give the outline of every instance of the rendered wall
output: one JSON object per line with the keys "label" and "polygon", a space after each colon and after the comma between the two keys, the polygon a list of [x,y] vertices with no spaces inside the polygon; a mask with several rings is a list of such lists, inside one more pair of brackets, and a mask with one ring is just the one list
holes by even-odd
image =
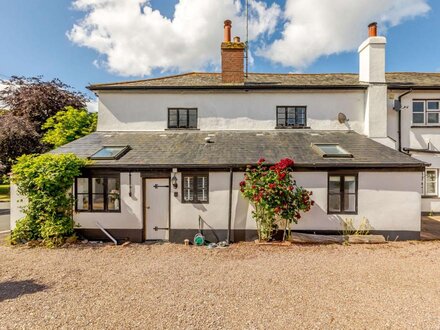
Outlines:
{"label": "rendered wall", "polygon": [[[273,130],[276,125],[276,106],[295,105],[307,105],[307,125],[313,129],[332,130],[344,130],[351,129],[360,133],[364,132],[365,93],[362,89],[358,91],[306,91],[264,92],[260,91],[214,92],[157,92],[152,93],[144,92],[99,92],[99,110],[98,131],[155,131],[167,129],[167,109],[171,107],[193,107],[198,108],[199,121],[198,126],[202,130]],[[339,112],[343,113],[350,119],[346,124],[340,124],[337,120]]]}
{"label": "rendered wall", "polygon": [[[393,232],[405,237],[405,232],[416,234],[420,231],[420,196],[420,186],[421,172],[359,172],[358,215],[327,215],[327,172],[294,172],[294,177],[299,185],[313,191],[313,198],[315,205],[310,212],[306,213],[298,224],[292,228],[296,230],[319,231],[340,231],[342,219],[352,218],[357,226],[364,217],[369,221],[373,231],[389,232],[391,237]],[[199,214],[206,222],[205,230],[211,228],[221,230],[227,229],[228,217],[229,173],[221,173],[215,172],[210,174],[210,199],[208,204],[180,204],[180,192],[179,187],[179,198],[172,197],[171,206],[171,229],[197,229]],[[243,178],[244,173],[234,173],[234,188],[232,202],[232,230],[255,230],[255,222],[251,217],[252,208],[246,200],[241,197],[238,189],[239,183]]]}

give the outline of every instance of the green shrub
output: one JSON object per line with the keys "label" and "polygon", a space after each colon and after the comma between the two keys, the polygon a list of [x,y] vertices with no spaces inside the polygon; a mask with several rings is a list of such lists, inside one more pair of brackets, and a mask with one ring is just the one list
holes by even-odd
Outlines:
{"label": "green shrub", "polygon": [[18,193],[27,198],[27,204],[21,209],[26,216],[19,220],[11,234],[10,240],[11,244],[20,244],[35,240],[41,240],[44,245],[51,247],[62,245],[66,238],[74,234],[74,222],[72,218],[73,206],[73,198],[71,190],[75,177],[79,176],[83,167],[87,164],[87,160],[82,159],[72,154],[55,155],[50,153],[42,155],[26,155],[19,157],[17,162],[12,169],[12,182],[16,184]]}

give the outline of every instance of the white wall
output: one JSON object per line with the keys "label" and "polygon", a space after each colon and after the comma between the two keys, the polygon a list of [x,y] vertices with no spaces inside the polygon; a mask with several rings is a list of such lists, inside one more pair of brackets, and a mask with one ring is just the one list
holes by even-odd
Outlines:
{"label": "white wall", "polygon": [[[357,225],[364,217],[368,219],[374,230],[420,231],[420,194],[421,172],[359,172],[358,215],[327,215],[327,182],[328,174],[324,172],[294,172],[293,176],[297,183],[312,191],[315,203],[310,212],[304,214],[300,222],[292,229],[303,230],[341,230],[341,219],[352,218]],[[172,197],[171,205],[172,215],[171,228],[176,229],[188,229],[197,228],[199,214],[212,227],[216,229],[227,229],[228,217],[229,173],[223,172],[214,172],[209,175],[210,194],[208,204],[180,204],[180,187],[175,190],[179,192],[179,198]],[[252,208],[249,204],[241,195],[238,189],[239,183],[243,179],[244,173],[234,172],[234,187],[232,203],[232,229],[255,229],[255,222],[251,217]]]}
{"label": "white wall", "polygon": [[[340,130],[352,129],[360,133],[364,132],[365,91],[324,91],[291,91],[269,92],[258,91],[214,92],[99,92],[99,110],[98,131],[151,131],[167,129],[167,109],[171,107],[193,107],[198,108],[199,121],[198,125],[201,130],[270,130],[276,127],[276,106],[290,105],[307,106],[307,125],[313,129]],[[337,120],[339,111],[345,113],[350,120],[347,124],[340,124]]]}
{"label": "white wall", "polygon": [[27,199],[17,193],[17,187],[15,184],[11,183],[10,188],[10,200],[11,204],[10,217],[10,227],[12,230],[15,226],[16,222],[24,217],[24,215],[21,209],[27,203]]}
{"label": "white wall", "polygon": [[96,222],[98,221],[106,229],[143,229],[142,192],[142,181],[140,173],[132,173],[132,197],[129,196],[129,173],[121,173],[121,190],[120,194],[121,198],[121,213],[107,213],[93,212],[95,213],[84,212],[74,213],[74,221],[79,224],[81,229],[98,229]]}

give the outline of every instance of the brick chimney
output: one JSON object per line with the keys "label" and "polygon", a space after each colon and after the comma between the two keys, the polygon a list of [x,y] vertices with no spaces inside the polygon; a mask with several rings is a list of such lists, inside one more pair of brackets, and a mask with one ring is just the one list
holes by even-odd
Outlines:
{"label": "brick chimney", "polygon": [[231,30],[232,24],[230,20],[226,20],[224,23],[224,40],[221,45],[222,69],[222,83],[237,84],[244,83],[244,57],[245,43],[241,42],[239,37],[235,37],[233,41],[231,41]]}

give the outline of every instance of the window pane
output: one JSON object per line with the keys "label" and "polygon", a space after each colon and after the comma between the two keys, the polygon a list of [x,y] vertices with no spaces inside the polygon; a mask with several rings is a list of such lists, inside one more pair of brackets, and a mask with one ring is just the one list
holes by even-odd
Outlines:
{"label": "window pane", "polygon": [[92,204],[93,210],[104,210],[104,195],[102,194],[93,194],[92,200]]}
{"label": "window pane", "polygon": [[179,128],[184,128],[188,126],[188,110],[186,109],[179,109]]}
{"label": "window pane", "polygon": [[413,112],[424,112],[424,108],[425,102],[421,101],[416,101],[418,102],[413,102]]}
{"label": "window pane", "polygon": [[427,106],[428,110],[440,110],[440,102],[438,101],[429,101]]}
{"label": "window pane", "polygon": [[197,197],[198,201],[206,201],[208,200],[207,191],[207,177],[197,177]]}
{"label": "window pane", "polygon": [[413,123],[416,124],[424,124],[424,113],[413,113]]}
{"label": "window pane", "polygon": [[427,170],[425,178],[426,182],[425,184],[426,188],[426,194],[434,195],[437,194],[437,171],[433,170]]}
{"label": "window pane", "polygon": [[78,178],[77,181],[77,190],[78,194],[81,193],[88,193],[88,178]]}
{"label": "window pane", "polygon": [[184,189],[184,200],[187,201],[193,201],[194,197],[193,190],[191,189]]}
{"label": "window pane", "polygon": [[184,176],[184,188],[192,189],[193,187],[193,182],[194,178],[190,176],[186,176],[185,178]]}
{"label": "window pane", "polygon": [[336,195],[329,195],[329,206],[328,208],[330,212],[340,212],[341,208],[341,197],[342,196],[334,194]]}
{"label": "window pane", "polygon": [[301,126],[305,126],[305,108],[297,108],[296,111],[296,124]]}
{"label": "window pane", "polygon": [[80,211],[88,210],[89,208],[89,195],[87,194],[77,194],[76,200],[77,204],[77,210],[82,210]]}
{"label": "window pane", "polygon": [[189,128],[197,128],[197,111],[196,109],[193,109],[189,110]]}
{"label": "window pane", "polygon": [[356,200],[356,195],[354,194],[345,194],[344,197],[344,211],[347,212],[355,212],[356,210],[356,204],[355,206]]}
{"label": "window pane", "polygon": [[120,182],[119,178],[108,178],[107,181],[107,196],[108,210],[115,211],[119,210],[120,206]]}
{"label": "window pane", "polygon": [[92,181],[92,193],[104,194],[104,178],[93,178]]}
{"label": "window pane", "polygon": [[340,176],[331,176],[329,179],[329,192],[332,193],[339,193],[340,191]]}
{"label": "window pane", "polygon": [[344,192],[347,193],[356,193],[356,177],[354,176],[345,176],[344,179]]}
{"label": "window pane", "polygon": [[277,111],[277,125],[280,126],[285,126],[286,120],[285,108],[278,108]]}
{"label": "window pane", "polygon": [[429,113],[427,114],[428,116],[428,123],[431,124],[435,124],[439,123],[439,113]]}
{"label": "window pane", "polygon": [[169,128],[176,128],[177,126],[177,109],[169,109]]}

